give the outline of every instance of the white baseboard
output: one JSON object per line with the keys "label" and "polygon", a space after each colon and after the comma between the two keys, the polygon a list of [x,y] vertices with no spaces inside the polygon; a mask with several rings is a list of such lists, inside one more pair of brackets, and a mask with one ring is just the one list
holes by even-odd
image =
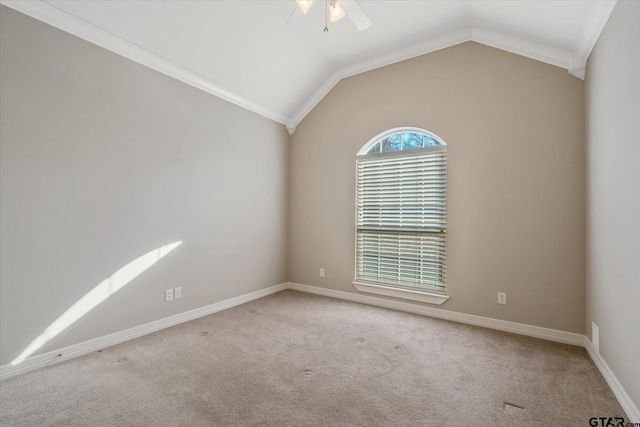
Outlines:
{"label": "white baseboard", "polygon": [[0,366],[0,381],[50,365],[77,357],[167,328],[249,302],[280,291],[288,289],[288,283],[273,286],[192,310],[118,332],[29,358],[17,366],[7,365]]}
{"label": "white baseboard", "polygon": [[77,357],[167,328],[230,308],[288,289],[387,308],[508,332],[584,347],[611,389],[631,422],[640,423],[640,412],[600,354],[596,352],[588,338],[584,335],[473,315],[432,308],[420,305],[306,285],[288,282],[229,299],[108,335],[29,358],[17,366],[6,365],[0,366],[0,381],[50,365]]}
{"label": "white baseboard", "polygon": [[287,288],[293,290],[330,297],[413,313],[468,324],[539,338],[547,340],[584,347],[616,397],[631,423],[640,423],[640,412],[600,354],[596,352],[588,338],[584,335],[545,328],[473,315],[448,311],[410,303],[401,302],[352,293],[289,282]]}
{"label": "white baseboard", "polygon": [[606,362],[598,352],[596,352],[590,340],[585,335],[584,344],[585,348],[614,394],[628,417],[628,422],[634,423],[640,423],[640,412],[636,406],[611,370]]}
{"label": "white baseboard", "polygon": [[369,296],[289,282],[288,289],[321,295],[346,300],[428,316],[508,332],[583,347],[585,335],[513,322],[439,309],[411,303],[402,302]]}

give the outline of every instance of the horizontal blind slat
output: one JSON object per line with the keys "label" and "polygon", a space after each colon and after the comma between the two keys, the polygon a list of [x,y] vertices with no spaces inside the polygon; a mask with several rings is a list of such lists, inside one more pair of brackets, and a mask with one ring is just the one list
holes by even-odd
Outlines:
{"label": "horizontal blind slat", "polygon": [[356,268],[358,278],[406,286],[445,291],[446,243],[446,187],[447,165],[446,152],[433,152],[401,157],[369,158],[357,159],[356,207],[357,211],[357,251]]}

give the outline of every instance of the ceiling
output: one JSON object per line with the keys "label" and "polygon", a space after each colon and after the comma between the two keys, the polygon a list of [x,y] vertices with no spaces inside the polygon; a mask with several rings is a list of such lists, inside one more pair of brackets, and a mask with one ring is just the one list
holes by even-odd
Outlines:
{"label": "ceiling", "polygon": [[373,23],[367,30],[360,32],[348,18],[329,24],[329,32],[324,32],[325,0],[317,0],[306,16],[299,11],[294,0],[221,0],[199,1],[175,0],[132,0],[80,1],[54,0],[23,2],[7,0],[1,3],[15,9],[286,125],[290,132],[341,78],[467,41],[472,40],[543,61],[566,69],[583,79],[586,60],[617,1],[553,0],[472,0],[358,0],[359,5]]}

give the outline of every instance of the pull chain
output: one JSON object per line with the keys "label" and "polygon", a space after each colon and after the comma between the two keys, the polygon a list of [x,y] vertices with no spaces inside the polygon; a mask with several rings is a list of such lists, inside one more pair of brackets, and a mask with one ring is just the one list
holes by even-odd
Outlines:
{"label": "pull chain", "polygon": [[328,32],[328,13],[329,7],[328,0],[325,0],[325,27],[323,31],[324,32]]}

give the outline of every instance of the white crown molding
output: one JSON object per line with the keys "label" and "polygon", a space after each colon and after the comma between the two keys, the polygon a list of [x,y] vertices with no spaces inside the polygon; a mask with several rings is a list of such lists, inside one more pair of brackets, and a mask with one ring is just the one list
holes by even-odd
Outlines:
{"label": "white crown molding", "polygon": [[573,75],[584,80],[587,61],[609,18],[617,3],[617,0],[607,0],[605,1],[595,1],[591,3],[591,8],[571,55],[570,59],[569,72]]}
{"label": "white crown molding", "polygon": [[568,69],[570,56],[569,52],[535,43],[522,39],[478,28],[472,28],[472,41],[526,57],[562,68]]}
{"label": "white crown molding", "polygon": [[42,1],[0,0],[0,4],[4,5],[148,67],[260,115],[285,125],[291,136],[299,124],[332,89],[342,79],[469,41],[473,41],[566,69],[574,76],[584,79],[586,62],[596,42],[618,0],[598,1],[594,2],[572,53],[487,30],[471,27],[441,36],[413,46],[339,69],[332,74],[297,111],[292,117],[274,110],[219,85],[118,37],[64,12]]}
{"label": "white crown molding", "polygon": [[292,133],[299,124],[332,89],[341,79],[379,68],[450,47],[466,42],[472,41],[496,48],[566,69],[570,67],[570,53],[559,49],[553,48],[514,37],[478,28],[470,27],[407,48],[345,67],[333,73],[311,97],[292,117],[286,128]]}
{"label": "white crown molding", "polygon": [[341,78],[345,78],[406,60],[457,45],[471,40],[472,34],[471,28],[462,29],[406,48],[370,59],[342,68],[339,72]]}
{"label": "white crown molding", "polygon": [[585,335],[584,340],[584,346],[589,355],[611,389],[626,414],[629,418],[628,422],[635,423],[640,423],[640,412],[626,391],[601,355],[595,350],[590,340]]}
{"label": "white crown molding", "polygon": [[290,123],[290,117],[219,85],[179,66],[144,49],[62,11],[40,0],[34,1],[0,0],[1,4],[106,49],[185,83],[248,110],[282,124]]}
{"label": "white crown molding", "polygon": [[237,306],[287,289],[287,283],[283,283],[236,297],[161,319],[152,322],[80,343],[36,356],[30,357],[17,366],[7,365],[0,366],[0,380],[4,380],[9,378],[90,353],[173,326]]}
{"label": "white crown molding", "polygon": [[[295,130],[298,125],[333,88],[342,79],[419,56],[469,41],[471,40],[471,29],[469,28],[452,33],[397,51],[370,59],[339,69],[330,76],[302,106],[292,117],[290,121],[286,128]],[[290,134],[294,133],[290,130]]]}
{"label": "white crown molding", "polygon": [[586,61],[584,64],[578,65],[572,65],[568,70],[570,74],[582,80],[586,79],[585,78],[586,72]]}

